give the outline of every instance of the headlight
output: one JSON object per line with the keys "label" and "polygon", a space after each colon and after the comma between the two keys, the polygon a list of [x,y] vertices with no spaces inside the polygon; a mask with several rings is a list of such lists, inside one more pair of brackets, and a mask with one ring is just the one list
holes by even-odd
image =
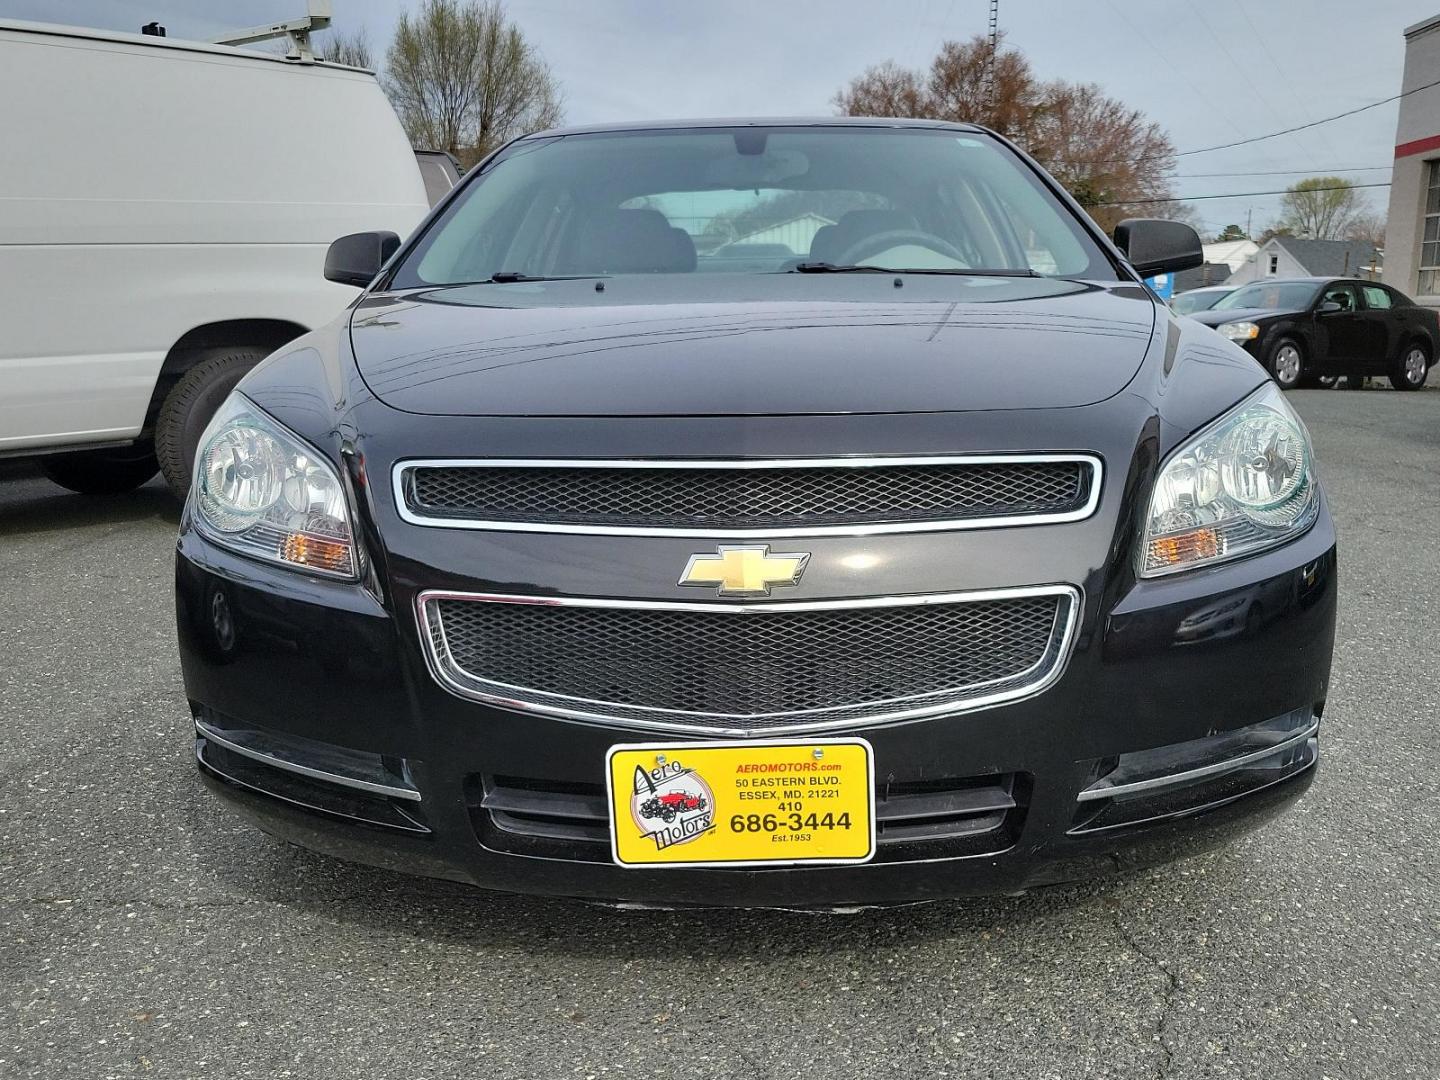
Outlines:
{"label": "headlight", "polygon": [[1259,336],[1259,328],[1255,323],[1246,321],[1237,321],[1223,324],[1216,328],[1221,335],[1237,343],[1255,339]]}
{"label": "headlight", "polygon": [[357,577],[358,563],[345,492],[335,471],[323,457],[239,393],[232,393],[215,415],[200,441],[192,487],[196,525],[215,543],[244,554],[293,567],[350,579]]}
{"label": "headlight", "polygon": [[1141,549],[1139,574],[1148,578],[1245,556],[1284,543],[1308,529],[1318,513],[1318,495],[1308,434],[1276,386],[1269,384],[1177,449],[1162,467],[1150,503]]}

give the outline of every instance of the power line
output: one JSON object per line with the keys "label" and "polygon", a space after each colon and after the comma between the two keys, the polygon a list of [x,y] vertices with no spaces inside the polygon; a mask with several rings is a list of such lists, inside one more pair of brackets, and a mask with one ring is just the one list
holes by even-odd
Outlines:
{"label": "power line", "polygon": [[[1157,59],[1161,61],[1169,78],[1177,76],[1187,84],[1195,95],[1197,100],[1206,100],[1206,92],[1193,81],[1182,66],[1168,57],[1163,49],[1147,35],[1144,29],[1129,18],[1121,7],[1112,0],[1105,0],[1107,6],[1114,16],[1125,24],[1142,42]],[[1217,107],[1215,111],[1217,116],[1238,133],[1242,130],[1239,126]],[[1110,162],[1073,161],[1066,164],[1101,164]]]}
{"label": "power line", "polygon": [[[1281,75],[1281,84],[1286,90],[1298,108],[1296,113],[1303,115],[1305,107],[1299,94],[1295,89],[1295,81],[1288,74],[1267,43],[1267,36],[1260,32],[1248,13],[1244,0],[1231,0],[1249,28],[1251,35],[1250,40],[1258,44],[1268,59],[1273,69]],[[1328,149],[1333,152],[1334,148],[1327,133],[1321,133]],[[1310,155],[1312,161],[1316,159]]]}
{"label": "power line", "polygon": [[[1195,0],[1191,0],[1191,12],[1230,64],[1249,87],[1255,99],[1263,103],[1274,120],[1283,122],[1283,118],[1276,109],[1273,102],[1268,99],[1256,85],[1245,68],[1240,65],[1222,39],[1213,29]],[[1313,155],[1309,155],[1313,161]]]}
{"label": "power line", "polygon": [[[1241,198],[1289,194],[1291,189],[1210,194],[1120,200],[1092,204],[1098,206],[1120,206],[1182,202],[1234,198]],[[1372,188],[1391,187],[1390,181],[1370,183],[1352,184],[1305,189],[1304,194]]]}
{"label": "power line", "polygon": [[1269,170],[1255,171],[1192,173],[1171,174],[1169,179],[1212,178],[1255,176],[1283,176],[1296,175],[1313,176],[1370,171],[1391,171],[1393,165],[1387,164],[1382,166],[1368,167],[1319,167],[1312,169]]}
{"label": "power line", "polygon": [[[1336,114],[1302,124],[1272,132],[1226,143],[1177,152],[1172,156],[1179,158],[1247,145],[1306,130],[1376,108],[1440,85],[1440,80],[1435,80],[1407,91]],[[1144,161],[1146,158],[1087,160],[1065,160],[1064,164],[1118,164]]]}
{"label": "power line", "polygon": [[1404,92],[1340,113],[1303,124],[1262,135],[1232,142],[1176,153],[1177,157],[1191,156],[1249,144],[1306,130],[1367,111],[1433,87],[1440,86],[1440,79]]}

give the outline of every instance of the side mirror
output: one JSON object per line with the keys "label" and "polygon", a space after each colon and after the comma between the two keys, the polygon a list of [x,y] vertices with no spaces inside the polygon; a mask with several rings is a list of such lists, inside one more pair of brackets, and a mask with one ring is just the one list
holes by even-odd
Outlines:
{"label": "side mirror", "polygon": [[1149,277],[1162,273],[1172,273],[1200,266],[1205,261],[1200,239],[1194,228],[1179,222],[1157,219],[1127,219],[1116,225],[1113,240],[1134,269],[1143,277]]}
{"label": "side mirror", "polygon": [[400,238],[394,232],[363,232],[343,236],[332,242],[327,251],[324,269],[324,277],[330,281],[364,288],[371,283],[382,267],[400,246]]}
{"label": "side mirror", "polygon": [[1334,300],[1326,300],[1318,307],[1317,311],[1322,314],[1340,312],[1345,310],[1344,306],[1339,302]]}

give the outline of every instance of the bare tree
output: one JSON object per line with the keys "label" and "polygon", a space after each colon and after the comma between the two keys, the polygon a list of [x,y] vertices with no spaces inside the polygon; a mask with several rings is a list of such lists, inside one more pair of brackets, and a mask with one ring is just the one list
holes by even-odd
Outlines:
{"label": "bare tree", "polygon": [[1056,80],[1041,87],[1041,102],[1033,121],[1035,132],[1030,141],[1030,150],[1075,197],[1107,232],[1126,216],[1185,217],[1185,210],[1175,201],[1169,177],[1174,161],[1174,148],[1164,130],[1141,113],[1108,96],[1095,84],[1072,84]]}
{"label": "bare tree", "polygon": [[374,70],[375,60],[366,32],[363,28],[353,33],[327,31],[326,37],[317,46],[318,53],[326,60],[334,63]]}
{"label": "bare tree", "polygon": [[510,138],[559,124],[563,112],[559,88],[544,60],[508,17],[500,0],[424,0],[415,16],[402,13],[386,58],[385,86],[415,148],[448,150],[468,167]]}
{"label": "bare tree", "polygon": [[[1037,112],[1043,105],[1043,88],[1034,75],[1029,63],[1017,49],[992,48],[988,39],[978,34],[966,43],[944,42],[932,63],[925,83],[929,97],[922,103],[927,115],[936,115],[962,122],[980,123],[1025,144],[1030,141]],[[994,94],[988,92],[993,72]]]}
{"label": "bare tree", "polygon": [[1356,214],[1346,229],[1344,238],[1371,244],[1383,250],[1385,243],[1386,221],[1385,215],[1367,211]]}
{"label": "bare tree", "polygon": [[902,117],[922,115],[929,93],[917,73],[888,61],[867,70],[863,76],[854,80],[848,89],[836,95],[835,102],[842,113],[849,115]]}
{"label": "bare tree", "polygon": [[1168,177],[1174,166],[1174,147],[1165,131],[1141,113],[1106,95],[1098,85],[1039,80],[1021,52],[1000,45],[993,50],[987,37],[978,35],[966,42],[945,42],[926,72],[910,71],[891,62],[872,67],[836,94],[834,105],[847,115],[911,116],[980,123],[1016,141],[1045,165],[1107,231],[1125,216],[1184,216],[1184,208],[1175,202]]}
{"label": "bare tree", "polygon": [[1290,187],[1282,199],[1282,214],[1280,223],[1298,237],[1327,240],[1344,238],[1352,222],[1364,209],[1363,201],[1353,183],[1338,177],[1323,176],[1305,179]]}

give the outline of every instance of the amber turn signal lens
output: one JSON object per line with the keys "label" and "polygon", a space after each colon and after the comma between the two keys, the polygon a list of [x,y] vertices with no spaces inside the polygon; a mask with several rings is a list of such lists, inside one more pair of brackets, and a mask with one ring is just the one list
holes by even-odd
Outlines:
{"label": "amber turn signal lens", "polygon": [[1183,534],[1153,539],[1150,543],[1149,554],[1152,561],[1165,565],[1177,565],[1196,561],[1213,559],[1221,553],[1220,542],[1217,532],[1211,528],[1201,528]]}
{"label": "amber turn signal lens", "polygon": [[285,538],[280,546],[279,555],[282,560],[299,565],[316,567],[330,571],[348,572],[351,568],[348,545],[293,532]]}

